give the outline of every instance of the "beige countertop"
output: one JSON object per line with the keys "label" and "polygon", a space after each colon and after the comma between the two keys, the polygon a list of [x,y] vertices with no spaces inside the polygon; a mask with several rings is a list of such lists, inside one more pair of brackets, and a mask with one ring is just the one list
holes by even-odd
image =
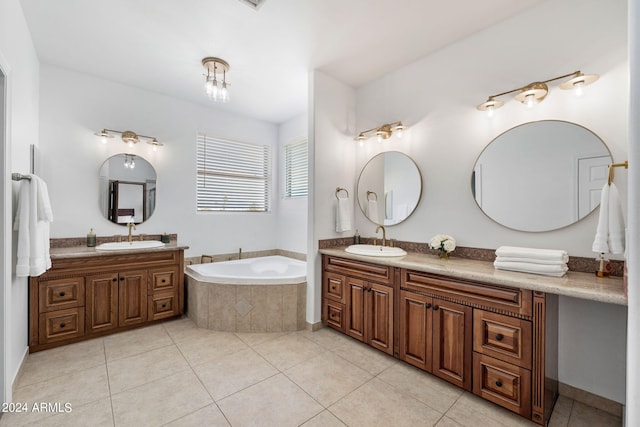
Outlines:
{"label": "beige countertop", "polygon": [[623,305],[627,305],[627,300],[624,295],[622,278],[618,277],[600,278],[591,273],[569,272],[562,278],[500,270],[495,269],[491,262],[472,260],[453,257],[446,259],[440,259],[435,255],[419,253],[410,253],[402,257],[376,257],[357,255],[345,252],[344,247],[318,250],[322,254],[335,256],[377,264],[408,269],[492,284],[508,286],[595,301]]}
{"label": "beige countertop", "polygon": [[164,245],[165,246],[154,248],[134,249],[112,250],[106,251],[98,250],[94,247],[79,246],[60,248],[50,248],[50,255],[52,260],[83,257],[100,257],[104,256],[128,254],[138,253],[159,252],[173,250],[184,250],[190,248],[185,245],[181,245],[176,242],[172,242]]}

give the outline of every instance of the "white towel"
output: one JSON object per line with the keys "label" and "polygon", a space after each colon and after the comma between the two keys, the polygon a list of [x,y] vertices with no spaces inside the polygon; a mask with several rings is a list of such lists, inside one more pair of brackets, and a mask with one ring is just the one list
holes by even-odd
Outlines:
{"label": "white towel", "polygon": [[45,182],[35,175],[29,175],[32,179],[21,181],[18,205],[13,229],[18,231],[16,277],[37,276],[43,273],[51,267],[50,251],[50,230],[49,223],[54,219],[48,195],[48,190]]}
{"label": "white towel", "polygon": [[523,258],[535,260],[560,261],[564,263],[568,262],[569,258],[567,252],[562,250],[527,248],[521,247],[501,246],[496,251],[496,255],[499,257],[504,257]]}
{"label": "white towel", "polygon": [[566,265],[567,261],[557,260],[546,260],[530,258],[508,257],[498,256],[494,261],[501,262],[508,262],[527,263],[545,265]]}
{"label": "white towel", "polygon": [[536,264],[525,262],[502,262],[495,260],[493,266],[497,269],[513,271],[527,273],[550,276],[557,277],[561,277],[565,275],[568,270],[567,265],[550,265]]}
{"label": "white towel", "polygon": [[599,253],[621,254],[625,252],[625,224],[617,188],[614,183],[610,184],[606,183],[601,192],[601,199],[599,217],[597,228],[592,247],[592,251]]}
{"label": "white towel", "polygon": [[336,232],[343,232],[351,230],[351,206],[350,201],[348,197],[344,198],[338,198],[338,201],[336,209]]}
{"label": "white towel", "polygon": [[377,200],[371,199],[367,202],[368,210],[367,217],[373,222],[378,224],[379,223],[378,209],[378,205]]}

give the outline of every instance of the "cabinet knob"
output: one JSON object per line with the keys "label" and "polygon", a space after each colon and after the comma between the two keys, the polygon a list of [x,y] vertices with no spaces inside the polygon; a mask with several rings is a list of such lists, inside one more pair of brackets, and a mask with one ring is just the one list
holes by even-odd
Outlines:
{"label": "cabinet knob", "polygon": [[124,281],[126,279],[124,277],[120,277],[120,281]]}
{"label": "cabinet knob", "polygon": [[162,304],[161,308],[162,306],[162,308],[166,308],[166,304]]}
{"label": "cabinet knob", "polygon": [[497,334],[495,338],[498,341],[502,341],[504,337],[502,334]]}
{"label": "cabinet knob", "polygon": [[502,382],[498,380],[498,381],[495,382],[495,385],[498,387],[502,387],[503,383]]}
{"label": "cabinet knob", "polygon": [[434,305],[433,308],[434,311],[436,311],[440,308],[439,307],[438,305]]}
{"label": "cabinet knob", "polygon": [[425,306],[426,309],[428,309],[432,307],[432,305],[430,303],[426,303]]}
{"label": "cabinet knob", "polygon": [[65,323],[61,323],[60,326],[60,328],[63,328],[67,325]]}
{"label": "cabinet knob", "polygon": [[118,281],[116,280],[118,279],[114,277],[112,280],[114,282]]}
{"label": "cabinet knob", "polygon": [[162,279],[161,282],[162,283],[166,283],[166,279]]}
{"label": "cabinet knob", "polygon": [[63,291],[64,292],[60,292],[59,295],[60,297],[64,297],[65,296],[65,292]]}

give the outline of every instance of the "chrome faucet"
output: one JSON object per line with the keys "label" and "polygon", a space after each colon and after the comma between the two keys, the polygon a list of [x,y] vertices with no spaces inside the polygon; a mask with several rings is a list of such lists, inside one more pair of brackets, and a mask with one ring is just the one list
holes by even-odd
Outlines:
{"label": "chrome faucet", "polygon": [[382,229],[382,246],[386,246],[386,231],[383,225],[378,225],[378,226],[375,231],[376,234],[380,229]]}
{"label": "chrome faucet", "polygon": [[128,242],[132,242],[133,238],[132,234],[132,230],[136,229],[136,227],[134,223],[133,222],[129,222],[128,224],[127,222],[128,232]]}

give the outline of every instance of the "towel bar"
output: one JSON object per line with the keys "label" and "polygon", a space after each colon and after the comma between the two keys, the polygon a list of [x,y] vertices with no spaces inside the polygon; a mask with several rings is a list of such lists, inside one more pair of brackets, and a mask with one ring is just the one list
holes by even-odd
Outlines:
{"label": "towel bar", "polygon": [[31,177],[26,175],[23,175],[19,173],[12,173],[12,180],[14,181],[27,180],[31,181]]}
{"label": "towel bar", "polygon": [[612,185],[614,178],[614,168],[617,167],[623,167],[628,170],[628,160],[623,162],[610,164],[608,167],[609,171],[608,172],[608,185]]}
{"label": "towel bar", "polygon": [[336,199],[340,200],[339,199],[338,195],[340,191],[342,191],[346,192],[347,196],[348,199],[349,195],[349,192],[345,188],[337,187],[336,190],[335,195]]}

